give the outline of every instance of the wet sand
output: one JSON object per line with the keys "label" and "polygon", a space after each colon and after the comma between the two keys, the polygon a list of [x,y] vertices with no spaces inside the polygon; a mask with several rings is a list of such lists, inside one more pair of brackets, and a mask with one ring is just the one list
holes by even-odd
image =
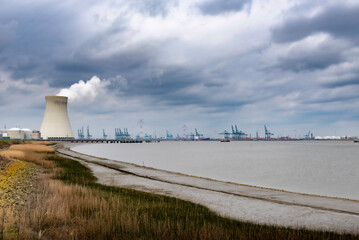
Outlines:
{"label": "wet sand", "polygon": [[335,198],[324,197],[294,193],[223,182],[143,167],[132,164],[90,156],[74,152],[69,149],[67,144],[64,148],[58,148],[58,152],[79,161],[91,169],[101,184],[116,186],[171,196],[203,205],[222,216],[240,220],[263,224],[318,230],[323,230],[359,234],[359,201]]}

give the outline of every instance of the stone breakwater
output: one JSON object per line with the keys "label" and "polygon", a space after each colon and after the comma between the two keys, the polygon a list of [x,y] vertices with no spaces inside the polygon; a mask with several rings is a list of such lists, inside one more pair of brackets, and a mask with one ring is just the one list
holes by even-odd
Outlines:
{"label": "stone breakwater", "polygon": [[13,206],[25,203],[27,196],[31,191],[33,182],[37,172],[37,168],[32,164],[17,160],[6,160],[2,159],[0,162],[0,207]]}

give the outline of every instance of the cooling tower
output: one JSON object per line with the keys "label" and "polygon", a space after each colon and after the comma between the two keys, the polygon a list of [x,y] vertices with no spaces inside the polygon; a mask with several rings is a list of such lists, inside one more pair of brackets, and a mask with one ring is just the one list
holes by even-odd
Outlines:
{"label": "cooling tower", "polygon": [[68,116],[67,107],[67,102],[68,98],[61,96],[45,96],[46,104],[46,108],[43,120],[40,131],[43,139],[67,139],[74,138],[70,123]]}

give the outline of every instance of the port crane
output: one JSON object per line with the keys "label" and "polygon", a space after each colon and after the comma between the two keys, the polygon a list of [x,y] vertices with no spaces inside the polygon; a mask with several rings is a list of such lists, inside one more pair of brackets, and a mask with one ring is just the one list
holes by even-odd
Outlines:
{"label": "port crane", "polygon": [[231,134],[232,133],[226,130],[223,132],[217,134],[223,135],[224,139],[224,141],[229,142],[230,140],[229,139]]}
{"label": "port crane", "polygon": [[199,140],[202,136],[203,138],[203,134],[201,134],[198,132],[196,128],[195,129],[195,133],[194,134],[192,133],[189,135],[188,136],[193,140]]}
{"label": "port crane", "polygon": [[91,139],[92,138],[92,134],[91,136],[89,129],[89,126],[87,126],[87,139]]}
{"label": "port crane", "polygon": [[126,139],[124,138],[129,138],[130,136],[129,132],[128,134],[128,129],[126,128],[123,129],[123,131],[119,128],[115,128],[115,137],[117,140]]}
{"label": "port crane", "polygon": [[312,134],[310,130],[305,136],[305,139],[312,139],[313,137],[313,132]]}
{"label": "port crane", "polygon": [[152,139],[152,136],[147,134],[147,132],[144,136],[144,140],[146,140],[147,141]]}
{"label": "port crane", "polygon": [[103,129],[103,139],[107,139],[108,135],[105,133],[105,129]]}
{"label": "port crane", "polygon": [[83,127],[80,129],[78,129],[78,138],[80,139],[84,139],[85,138],[84,135],[84,128]]}
{"label": "port crane", "polygon": [[166,139],[168,140],[172,140],[173,139],[173,135],[167,130],[166,131]]}
{"label": "port crane", "polygon": [[267,129],[266,125],[264,125],[265,133],[265,139],[270,139],[272,135],[275,135],[272,133],[268,130]]}
{"label": "port crane", "polygon": [[152,137],[152,135],[147,135],[149,134],[145,133],[144,136],[141,137],[140,134],[137,134],[135,138],[140,141],[144,140],[147,141],[151,141]]}
{"label": "port crane", "polygon": [[199,138],[203,136],[203,134],[199,134],[199,133],[195,127],[195,137]]}
{"label": "port crane", "polygon": [[235,130],[232,124],[231,128],[232,126],[232,134],[233,138],[237,139],[237,140],[241,139],[246,136],[247,136],[247,134],[241,131],[238,131],[237,125],[235,125]]}

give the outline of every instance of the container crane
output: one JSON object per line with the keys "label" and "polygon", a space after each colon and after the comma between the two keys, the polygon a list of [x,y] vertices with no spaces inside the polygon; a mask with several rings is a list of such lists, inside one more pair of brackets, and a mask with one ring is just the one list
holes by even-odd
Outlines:
{"label": "container crane", "polygon": [[203,135],[204,134],[200,134],[197,130],[195,127],[195,129],[194,140],[199,140]]}
{"label": "container crane", "polygon": [[91,139],[92,138],[92,134],[91,136],[89,129],[89,126],[87,126],[87,139]]}
{"label": "container crane", "polygon": [[103,139],[107,139],[108,135],[105,133],[105,129],[103,129]]}
{"label": "container crane", "polygon": [[127,139],[128,138],[131,136],[128,132],[128,128],[124,128],[124,135]]}
{"label": "container crane", "polygon": [[173,136],[167,129],[166,131],[166,139],[169,140],[173,140]]}
{"label": "container crane", "polygon": [[223,142],[230,142],[230,138],[229,140],[231,133],[226,130],[223,132],[217,134],[220,134],[224,136],[224,138],[220,141]]}
{"label": "container crane", "polygon": [[84,135],[84,128],[83,127],[80,129],[78,129],[78,138],[80,139],[84,139],[85,138]]}
{"label": "container crane", "polygon": [[247,134],[241,131],[238,131],[237,125],[235,125],[235,130],[232,124],[231,128],[232,126],[232,132],[233,138],[237,139],[238,140],[242,139],[242,138],[247,136]]}
{"label": "container crane", "polygon": [[313,139],[314,137],[313,136],[313,132],[312,134],[310,130],[305,136],[305,139]]}
{"label": "container crane", "polygon": [[115,138],[118,140],[125,139],[130,137],[130,134],[128,133],[128,129],[126,128],[123,129],[123,131],[119,128],[115,128]]}
{"label": "container crane", "polygon": [[274,136],[274,134],[267,130],[266,124],[265,126],[264,124],[265,134],[265,139],[270,139],[273,134]]}

